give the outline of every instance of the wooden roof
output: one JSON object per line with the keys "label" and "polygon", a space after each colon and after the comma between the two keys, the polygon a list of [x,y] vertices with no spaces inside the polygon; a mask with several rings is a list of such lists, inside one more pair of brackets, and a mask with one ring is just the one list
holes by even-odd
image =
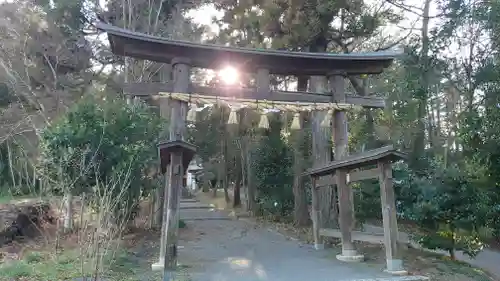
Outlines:
{"label": "wooden roof", "polygon": [[317,176],[321,176],[330,175],[334,174],[337,169],[345,169],[349,170],[364,167],[375,164],[379,161],[395,161],[403,159],[406,159],[406,154],[396,150],[392,145],[391,145],[367,151],[357,154],[351,155],[341,160],[333,161],[323,166],[309,169],[303,175]]}
{"label": "wooden roof", "polygon": [[186,172],[191,161],[196,152],[197,147],[191,144],[181,140],[175,140],[171,141],[169,140],[167,141],[163,141],[158,144],[161,171],[163,174],[166,173],[168,164],[170,164],[170,154],[177,152],[182,152],[182,158],[184,173]]}
{"label": "wooden roof", "polygon": [[391,64],[394,59],[402,53],[394,51],[364,53],[335,54],[331,53],[293,52],[277,50],[242,48],[174,40],[132,31],[100,22],[96,24],[98,29],[107,32],[112,51],[117,55],[125,56],[165,63],[170,63],[173,58],[187,58],[191,60],[192,66],[211,69],[218,69],[227,64],[242,70],[251,72],[259,68],[268,69],[271,74],[288,75],[324,75],[339,73],[351,75],[364,74],[378,74]]}

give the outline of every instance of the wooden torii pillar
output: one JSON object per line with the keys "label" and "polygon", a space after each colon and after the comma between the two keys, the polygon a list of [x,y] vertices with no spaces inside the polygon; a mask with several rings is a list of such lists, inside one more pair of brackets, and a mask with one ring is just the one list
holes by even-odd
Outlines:
{"label": "wooden torii pillar", "polygon": [[[160,156],[162,173],[167,173],[166,186],[164,195],[163,216],[159,262],[152,265],[153,270],[164,270],[164,281],[171,281],[177,265],[177,252],[178,232],[180,201],[180,197],[183,186],[183,179],[189,163],[196,152],[196,147],[186,142],[185,140],[187,105],[185,101],[173,100],[169,100],[170,114],[170,119],[169,140],[160,143],[158,147]],[[173,86],[175,91],[180,92],[188,92],[190,84],[190,69],[189,60],[180,58],[172,60],[173,74]]]}
{"label": "wooden torii pillar", "polygon": [[[165,198],[164,199],[165,190],[168,186],[168,182],[167,182],[169,170],[167,169],[166,173],[162,175],[165,177],[164,181],[164,186],[157,188],[152,196],[152,201],[150,222],[152,227],[156,229],[161,229],[163,220],[163,209]],[[159,109],[159,114],[163,121],[169,120],[171,112],[169,108],[170,107],[169,100],[165,98],[154,100],[155,104]],[[171,78],[172,66],[169,64],[162,64],[159,73],[159,77],[160,83],[167,84],[172,84]],[[162,126],[162,131],[160,135],[165,135],[165,131],[167,130],[166,126]],[[173,124],[169,124],[170,126]]]}

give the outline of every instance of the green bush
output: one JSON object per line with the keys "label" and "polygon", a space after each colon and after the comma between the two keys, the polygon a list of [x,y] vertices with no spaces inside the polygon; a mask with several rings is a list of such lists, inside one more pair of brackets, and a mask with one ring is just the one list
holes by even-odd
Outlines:
{"label": "green bush", "polygon": [[255,183],[258,191],[257,200],[260,211],[265,215],[277,215],[283,218],[292,212],[294,207],[293,184],[293,155],[291,150],[280,134],[281,125],[279,120],[271,119],[270,122],[271,127],[267,136],[263,137],[252,157],[254,160],[252,168],[255,175]]}
{"label": "green bush", "polygon": [[483,177],[481,169],[475,165],[466,163],[461,166],[454,164],[447,166],[438,161],[433,161],[427,177],[414,178],[409,185],[415,187],[414,198],[412,203],[406,211],[406,216],[415,222],[423,229],[423,235],[417,240],[420,244],[429,249],[440,249],[448,251],[451,257],[455,258],[455,251],[459,250],[473,257],[483,248],[482,238],[479,234],[479,230],[487,225],[488,203],[487,195],[481,188],[480,182]]}
{"label": "green bush", "polygon": [[80,101],[69,111],[45,130],[41,136],[41,166],[44,178],[49,182],[50,191],[61,194],[68,189],[75,195],[85,192],[94,196],[105,194],[114,198],[124,198],[113,207],[117,213],[127,209],[127,216],[143,193],[147,193],[152,185],[151,179],[146,176],[148,169],[157,164],[157,146],[158,138],[161,128],[161,121],[158,115],[149,109],[147,105],[140,103],[127,104],[123,99],[107,101],[90,96]]}

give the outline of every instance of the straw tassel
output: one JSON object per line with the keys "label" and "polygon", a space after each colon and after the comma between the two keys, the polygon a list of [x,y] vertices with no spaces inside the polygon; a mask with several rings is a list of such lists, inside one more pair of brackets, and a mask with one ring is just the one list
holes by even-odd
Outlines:
{"label": "straw tassel", "polygon": [[300,118],[300,113],[296,112],[298,113],[295,113],[293,118],[292,121],[290,128],[292,130],[297,130],[301,129]]}
{"label": "straw tassel", "polygon": [[237,112],[235,108],[231,108],[231,109],[228,120],[227,124],[231,125],[238,124]]}
{"label": "straw tassel", "polygon": [[321,127],[326,128],[330,127],[332,125],[331,121],[332,122],[333,109],[330,109],[326,114],[320,125]]}
{"label": "straw tassel", "polygon": [[187,114],[186,120],[189,122],[196,122],[197,118],[197,108],[196,104],[191,104],[190,108]]}
{"label": "straw tassel", "polygon": [[258,126],[259,128],[268,129],[269,129],[269,121],[266,113],[265,112],[261,114],[260,120]]}

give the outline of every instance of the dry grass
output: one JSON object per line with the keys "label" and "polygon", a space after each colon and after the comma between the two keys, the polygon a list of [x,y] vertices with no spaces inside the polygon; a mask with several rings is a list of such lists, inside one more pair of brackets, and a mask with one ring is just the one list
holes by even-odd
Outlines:
{"label": "dry grass", "polygon": [[[72,233],[62,234],[58,232],[56,224],[44,227],[36,237],[20,239],[9,245],[0,248],[0,281],[24,280],[28,281],[43,280],[73,280],[78,277],[87,276],[94,271],[94,264],[89,262],[85,254],[92,251],[92,244],[96,243],[95,237],[96,229],[89,226],[93,223],[88,221],[80,229],[78,224]],[[151,271],[151,263],[155,262],[158,254],[160,234],[158,230],[145,229],[149,218],[139,215],[133,225],[115,237],[106,237],[98,241],[110,249],[101,253],[103,261],[104,268],[100,269],[100,274],[106,281],[151,280],[161,280],[161,274]],[[180,240],[196,239],[197,234],[189,228],[179,229]],[[78,211],[80,207],[78,201],[75,205],[75,222],[83,221],[79,218],[92,219],[87,213],[82,216]],[[181,269],[181,281],[189,280],[189,276]],[[143,205],[147,210],[148,202]]]}

